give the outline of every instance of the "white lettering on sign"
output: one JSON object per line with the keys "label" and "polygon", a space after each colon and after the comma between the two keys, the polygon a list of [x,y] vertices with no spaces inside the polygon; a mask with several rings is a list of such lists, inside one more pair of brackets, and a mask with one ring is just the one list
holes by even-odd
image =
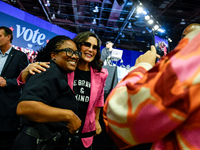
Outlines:
{"label": "white lettering on sign", "polygon": [[34,31],[31,29],[26,29],[26,27],[22,27],[22,29],[20,25],[16,25],[17,27],[17,38],[18,38],[23,35],[23,39],[26,41],[32,41],[32,43],[36,43],[36,41],[38,45],[42,45],[44,42],[43,40],[46,38],[45,34],[41,33],[40,35],[39,29],[38,29]]}

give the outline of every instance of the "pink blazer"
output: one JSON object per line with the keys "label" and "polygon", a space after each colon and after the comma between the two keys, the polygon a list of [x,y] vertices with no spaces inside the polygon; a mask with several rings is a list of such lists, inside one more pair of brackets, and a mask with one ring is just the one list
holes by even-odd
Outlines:
{"label": "pink blazer", "polygon": [[[100,71],[104,73],[96,73],[94,69],[90,67],[91,73],[91,84],[90,95],[90,99],[86,115],[84,126],[82,132],[83,133],[84,133],[96,130],[95,129],[95,115],[94,108],[97,107],[103,107],[104,105],[104,88],[107,76],[108,76],[108,71],[104,68]],[[93,135],[92,137],[84,138],[82,138],[83,145],[87,148],[88,147],[92,144],[93,140]],[[73,89],[74,76],[74,72],[66,74],[68,75],[68,82],[69,86]]]}

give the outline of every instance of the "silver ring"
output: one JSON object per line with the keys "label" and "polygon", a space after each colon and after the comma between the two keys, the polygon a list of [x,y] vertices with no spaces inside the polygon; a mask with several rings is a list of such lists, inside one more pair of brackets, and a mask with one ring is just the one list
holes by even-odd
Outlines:
{"label": "silver ring", "polygon": [[80,131],[78,130],[75,132],[78,133]]}

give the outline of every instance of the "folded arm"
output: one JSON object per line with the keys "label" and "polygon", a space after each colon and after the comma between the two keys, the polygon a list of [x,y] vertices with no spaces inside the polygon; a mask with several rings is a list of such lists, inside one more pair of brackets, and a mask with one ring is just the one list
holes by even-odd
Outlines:
{"label": "folded arm", "polygon": [[74,131],[78,130],[81,124],[81,120],[79,118],[73,111],[65,109],[57,108],[47,105],[42,102],[32,101],[22,101],[18,104],[17,109],[17,114],[29,120],[40,123],[55,122],[67,122],[70,129]]}

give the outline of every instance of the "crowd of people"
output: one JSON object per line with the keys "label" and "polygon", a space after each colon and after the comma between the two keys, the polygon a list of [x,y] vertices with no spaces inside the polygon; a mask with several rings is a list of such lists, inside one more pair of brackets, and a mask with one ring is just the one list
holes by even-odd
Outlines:
{"label": "crowd of people", "polygon": [[[151,50],[140,56],[136,61],[135,65],[130,70],[127,76],[123,78],[111,92],[105,101],[104,96],[104,89],[108,72],[103,66],[106,59],[100,51],[101,41],[96,34],[90,31],[81,32],[73,40],[64,35],[59,35],[54,37],[48,42],[46,46],[38,50],[35,62],[29,62],[26,54],[13,48],[11,44],[13,39],[12,31],[8,28],[4,26],[0,27],[0,91],[1,95],[0,108],[0,149],[7,150],[92,150],[94,136],[100,134],[102,130],[99,120],[100,111],[103,107],[103,114],[106,130],[119,149],[140,150],[138,149],[149,150],[163,150],[168,149],[172,150],[183,149],[200,149],[199,140],[199,128],[200,124],[198,120],[200,113],[198,96],[200,63],[199,65],[200,35],[200,24],[195,23],[187,26],[182,35],[182,39],[174,50],[164,56],[156,64],[156,48],[151,45]],[[109,48],[112,49],[113,43],[108,41]],[[108,46],[105,53],[111,53]]]}

